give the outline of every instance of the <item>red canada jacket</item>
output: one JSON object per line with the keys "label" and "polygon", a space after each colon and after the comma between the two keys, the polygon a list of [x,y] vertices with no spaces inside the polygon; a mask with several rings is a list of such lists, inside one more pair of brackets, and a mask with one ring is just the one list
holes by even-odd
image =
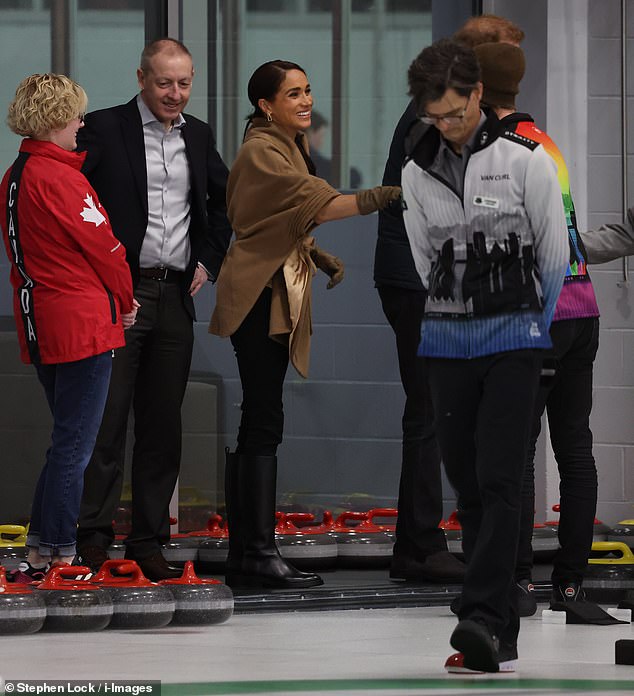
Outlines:
{"label": "red canada jacket", "polygon": [[14,289],[14,311],[23,362],[32,363],[26,339],[20,298],[25,279],[19,269],[15,253],[16,241],[21,249],[20,265],[32,283],[30,314],[42,364],[53,364],[79,360],[123,346],[125,342],[120,315],[132,311],[133,292],[130,273],[123,246],[113,235],[107,215],[90,184],[80,170],[86,154],[67,151],[52,143],[27,138],[21,143],[20,152],[30,153],[21,176],[17,202],[17,233],[7,218],[9,178],[11,167],[5,174],[0,187],[0,218],[6,250],[11,262],[10,278]]}

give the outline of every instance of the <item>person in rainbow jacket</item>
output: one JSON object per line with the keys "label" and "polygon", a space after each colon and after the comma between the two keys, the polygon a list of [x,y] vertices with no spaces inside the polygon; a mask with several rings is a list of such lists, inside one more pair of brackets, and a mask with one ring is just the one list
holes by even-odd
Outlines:
{"label": "person in rainbow jacket", "polygon": [[[565,278],[549,332],[554,346],[545,356],[543,373],[537,397],[523,485],[522,520],[515,579],[526,594],[531,595],[533,557],[531,543],[534,515],[534,455],[543,412],[547,413],[551,441],[560,474],[560,495],[559,548],[553,561],[551,602],[584,600],[581,585],[592,543],[598,486],[589,420],[592,405],[593,363],[598,349],[599,331],[599,309],[587,267],[586,252],[578,231],[568,172],[563,156],[551,138],[537,127],[529,115],[515,112],[515,99],[524,70],[524,56],[521,48],[505,43],[483,43],[474,49],[481,66],[484,88],[482,101],[493,109],[504,124],[520,136],[541,144],[555,162],[567,222],[569,255]],[[524,615],[536,612],[536,604],[532,596],[522,602],[526,608]]]}

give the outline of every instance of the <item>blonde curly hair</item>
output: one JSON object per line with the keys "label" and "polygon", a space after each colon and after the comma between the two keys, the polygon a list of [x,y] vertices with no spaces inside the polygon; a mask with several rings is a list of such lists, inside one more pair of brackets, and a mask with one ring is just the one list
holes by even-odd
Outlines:
{"label": "blonde curly hair", "polygon": [[34,74],[24,79],[17,87],[15,96],[8,109],[7,123],[10,129],[18,135],[37,138],[47,135],[50,131],[63,128],[76,118],[84,113],[88,102],[86,93],[80,85],[64,75],[50,74]]}

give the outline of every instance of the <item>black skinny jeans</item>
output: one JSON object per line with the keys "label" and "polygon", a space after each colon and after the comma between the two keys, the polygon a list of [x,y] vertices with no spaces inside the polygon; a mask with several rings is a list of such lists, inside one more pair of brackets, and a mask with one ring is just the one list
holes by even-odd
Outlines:
{"label": "black skinny jeans", "polygon": [[282,394],[284,380],[289,361],[288,346],[280,343],[269,338],[269,330],[271,303],[271,289],[266,287],[255,304],[238,329],[231,337],[238,364],[243,393],[241,422],[239,428],[236,453],[248,455],[276,455],[278,445],[282,442],[284,419]]}
{"label": "black skinny jeans", "polygon": [[542,380],[537,397],[522,491],[522,517],[516,574],[518,580],[531,578],[533,559],[531,543],[533,527],[535,499],[534,486],[534,459],[536,444],[541,428],[541,416],[546,408],[552,446],[560,474],[560,517],[558,530],[560,547],[554,559],[552,577],[553,585],[582,581],[592,543],[597,497],[597,473],[592,450],[592,435],[589,424],[592,401],[593,363],[598,349],[599,320],[595,317],[552,322],[550,333],[554,347],[545,354],[545,364],[555,368],[554,378]]}

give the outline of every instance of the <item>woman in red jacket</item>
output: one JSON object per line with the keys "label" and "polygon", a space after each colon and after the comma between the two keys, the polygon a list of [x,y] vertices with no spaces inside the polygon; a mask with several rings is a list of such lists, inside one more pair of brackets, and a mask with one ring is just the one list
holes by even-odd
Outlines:
{"label": "woman in red jacket", "polygon": [[21,82],[9,107],[7,121],[12,131],[23,136],[18,158],[6,173],[0,186],[0,222],[11,267],[10,277],[14,292],[14,311],[23,362],[34,365],[53,415],[52,441],[34,495],[27,545],[29,554],[12,578],[20,583],[40,579],[52,562],[71,562],[75,556],[76,530],[85,468],[91,456],[108,389],[113,349],[124,345],[123,329],[133,324],[137,310],[124,249],[112,233],[106,212],[80,169],[85,155],[75,152],[77,131],[82,127],[87,98],[83,89],[64,75],[34,74]]}

